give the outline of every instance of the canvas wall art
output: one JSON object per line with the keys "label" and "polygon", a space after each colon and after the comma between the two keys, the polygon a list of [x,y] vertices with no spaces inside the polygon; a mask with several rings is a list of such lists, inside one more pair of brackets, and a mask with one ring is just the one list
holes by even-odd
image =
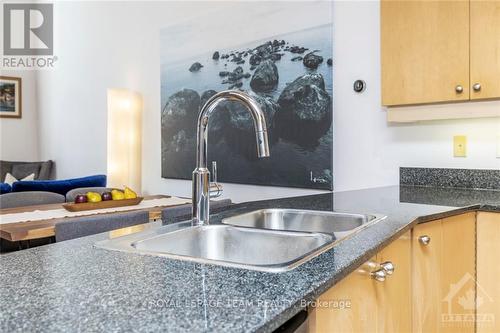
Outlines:
{"label": "canvas wall art", "polygon": [[21,118],[22,114],[22,80],[18,77],[14,77],[0,76],[0,117],[5,118]]}
{"label": "canvas wall art", "polygon": [[255,3],[243,2],[228,6],[214,0],[209,16],[193,15],[193,20],[161,30],[161,98],[162,178],[190,179],[195,162],[197,116],[201,106],[215,93],[227,89],[236,89],[247,92],[257,100],[265,113],[269,132],[271,157],[263,159],[257,159],[255,137],[251,115],[237,102],[224,102],[212,116],[209,123],[208,148],[209,163],[217,160],[219,181],[236,183],[321,189],[332,189],[333,122],[333,79],[332,64],[333,34],[331,2],[263,2]]}

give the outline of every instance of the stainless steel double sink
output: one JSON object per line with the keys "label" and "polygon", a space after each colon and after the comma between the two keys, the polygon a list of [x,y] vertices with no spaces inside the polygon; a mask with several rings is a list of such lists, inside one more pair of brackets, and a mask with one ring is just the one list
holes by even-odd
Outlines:
{"label": "stainless steel double sink", "polygon": [[191,226],[190,222],[178,223],[114,239],[98,242],[97,247],[113,250],[160,256],[206,264],[214,264],[270,272],[280,272],[292,269],[333,247],[337,243],[362,229],[383,219],[384,216],[289,209],[263,209],[223,219],[221,224],[201,226]]}

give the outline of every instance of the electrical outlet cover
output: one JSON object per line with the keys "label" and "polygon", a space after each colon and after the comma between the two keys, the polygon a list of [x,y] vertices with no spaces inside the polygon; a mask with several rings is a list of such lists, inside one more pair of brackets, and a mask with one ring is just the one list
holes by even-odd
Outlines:
{"label": "electrical outlet cover", "polygon": [[454,141],[453,139],[454,145],[454,157],[466,157],[467,153],[467,138],[468,137],[460,135],[462,136],[454,136]]}

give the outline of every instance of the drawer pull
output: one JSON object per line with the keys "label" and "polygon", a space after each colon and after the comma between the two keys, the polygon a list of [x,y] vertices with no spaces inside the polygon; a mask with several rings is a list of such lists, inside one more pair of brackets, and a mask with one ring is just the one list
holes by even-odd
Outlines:
{"label": "drawer pull", "polygon": [[383,269],[379,269],[377,270],[370,273],[370,274],[372,278],[379,282],[384,282],[386,279],[387,274],[385,270]]}
{"label": "drawer pull", "polygon": [[384,270],[387,275],[392,275],[394,272],[395,268],[394,264],[390,261],[387,261],[380,264],[381,268]]}

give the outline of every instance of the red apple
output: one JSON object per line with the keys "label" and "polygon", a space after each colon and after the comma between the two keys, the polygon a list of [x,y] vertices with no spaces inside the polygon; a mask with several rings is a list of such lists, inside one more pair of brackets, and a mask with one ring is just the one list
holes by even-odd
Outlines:
{"label": "red apple", "polygon": [[80,194],[75,197],[75,203],[84,203],[88,202],[87,196],[82,194]]}

